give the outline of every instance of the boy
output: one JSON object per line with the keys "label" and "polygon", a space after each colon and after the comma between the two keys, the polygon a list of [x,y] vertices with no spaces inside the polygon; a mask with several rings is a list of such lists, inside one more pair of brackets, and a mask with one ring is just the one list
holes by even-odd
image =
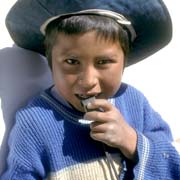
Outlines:
{"label": "boy", "polygon": [[[133,11],[134,2],[120,2],[116,1],[110,2],[106,1],[106,9],[102,2],[96,1],[91,1],[91,5],[86,1],[81,2],[77,1],[76,7],[73,2],[68,5],[67,13],[60,13],[46,21],[41,27],[41,32],[45,37],[46,55],[51,68],[54,81],[54,86],[48,89],[30,102],[26,107],[18,111],[16,117],[16,123],[11,133],[9,141],[10,147],[7,170],[2,177],[2,179],[26,179],[30,180],[39,179],[74,179],[72,180],[86,179],[90,180],[97,179],[144,179],[148,180],[155,179],[180,179],[180,162],[178,153],[172,145],[172,139],[170,130],[167,124],[162,119],[158,113],[154,111],[143,94],[131,86],[121,82],[124,67],[136,62],[149,55],[155,52],[166,44],[170,40],[171,32],[167,25],[167,29],[161,29],[165,24],[171,26],[170,20],[167,11],[162,2],[159,4],[155,1],[150,1],[136,2],[137,11]],[[144,14],[140,11],[143,5],[147,8],[146,13],[154,8],[152,16],[157,13],[159,17],[158,21],[162,27],[158,28],[153,20],[158,18],[151,18],[149,14],[144,19]],[[149,37],[145,32],[140,30],[141,26],[140,19],[150,21],[147,22]],[[128,9],[132,13],[130,17],[138,20],[133,23],[127,19],[124,15]],[[162,10],[156,8],[161,5],[166,16],[162,15]],[[143,48],[138,42],[145,43]],[[153,34],[156,40],[151,40]]]}

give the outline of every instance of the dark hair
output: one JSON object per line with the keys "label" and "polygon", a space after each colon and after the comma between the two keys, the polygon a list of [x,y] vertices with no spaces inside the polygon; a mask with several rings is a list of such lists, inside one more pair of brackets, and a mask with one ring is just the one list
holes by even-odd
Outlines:
{"label": "dark hair", "polygon": [[79,16],[70,16],[72,17],[61,19],[63,18],[58,18],[53,21],[49,23],[46,29],[45,44],[46,51],[46,55],[49,64],[51,68],[51,65],[52,57],[51,57],[53,45],[55,44],[56,39],[59,32],[62,32],[68,35],[75,34],[79,34],[84,33],[95,30],[97,33],[98,38],[99,36],[106,39],[114,42],[119,41],[125,55],[125,60],[130,48],[130,46],[128,32],[124,27],[120,25],[112,19],[108,17],[101,16],[95,15],[81,15]]}

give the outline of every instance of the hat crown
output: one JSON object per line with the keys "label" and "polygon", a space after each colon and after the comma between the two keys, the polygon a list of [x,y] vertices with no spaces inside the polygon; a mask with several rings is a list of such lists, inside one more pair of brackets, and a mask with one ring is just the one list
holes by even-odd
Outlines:
{"label": "hat crown", "polygon": [[88,9],[102,9],[115,11],[115,9],[119,9],[119,3],[121,3],[121,1],[119,0],[90,0],[92,1],[86,0],[38,0],[36,1],[42,5],[42,6],[47,7],[48,7],[47,9],[51,15],[56,15],[61,13],[64,14],[70,13],[78,11],[80,11]]}

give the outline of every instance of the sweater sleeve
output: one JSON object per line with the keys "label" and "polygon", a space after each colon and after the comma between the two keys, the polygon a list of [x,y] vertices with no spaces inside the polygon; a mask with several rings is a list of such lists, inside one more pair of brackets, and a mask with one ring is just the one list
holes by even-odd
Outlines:
{"label": "sweater sleeve", "polygon": [[33,124],[30,120],[31,119],[30,115],[21,113],[18,113],[16,117],[16,123],[11,132],[9,139],[9,153],[7,163],[7,168],[5,172],[0,179],[1,180],[26,180],[24,179],[33,180],[42,179],[45,175],[45,170],[44,170],[42,161],[41,154],[45,154],[42,149],[42,145],[39,136],[40,131]]}
{"label": "sweater sleeve", "polygon": [[167,123],[162,119],[160,115],[151,108],[147,100],[145,100],[144,105],[144,118],[143,131],[136,130],[138,138],[137,147],[137,152],[138,162],[134,168],[134,179],[142,180],[145,179],[147,180],[152,179],[160,179],[165,180],[163,179],[169,180],[180,179],[180,156],[179,154],[173,145],[173,141],[170,129]]}

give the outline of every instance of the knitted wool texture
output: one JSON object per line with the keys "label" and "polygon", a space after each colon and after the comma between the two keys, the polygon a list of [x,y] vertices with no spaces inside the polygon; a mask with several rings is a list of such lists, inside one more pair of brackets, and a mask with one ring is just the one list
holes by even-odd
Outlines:
{"label": "knitted wool texture", "polygon": [[[16,123],[11,133],[9,141],[10,153],[9,153],[7,170],[1,178],[1,180],[24,180],[51,179],[56,180],[60,179],[67,180],[90,180],[98,179],[96,180],[110,179],[109,171],[107,167],[106,159],[103,151],[102,144],[91,139],[89,135],[90,130],[89,126],[78,123],[78,119],[82,118],[84,114],[72,108],[67,107],[59,102],[52,95],[49,89],[39,96],[34,98],[27,106],[19,111],[16,116]],[[180,160],[178,153],[172,145],[172,137],[169,127],[157,112],[153,110],[146,99],[143,94],[134,88],[126,84],[122,84],[119,90],[113,98],[116,106],[122,114],[129,125],[133,127],[136,131],[138,136],[137,149],[137,163],[132,163],[121,155],[120,151],[109,147],[107,148],[113,158],[116,168],[119,173],[119,179],[124,179],[151,180],[158,179],[169,180],[180,179]]]}

